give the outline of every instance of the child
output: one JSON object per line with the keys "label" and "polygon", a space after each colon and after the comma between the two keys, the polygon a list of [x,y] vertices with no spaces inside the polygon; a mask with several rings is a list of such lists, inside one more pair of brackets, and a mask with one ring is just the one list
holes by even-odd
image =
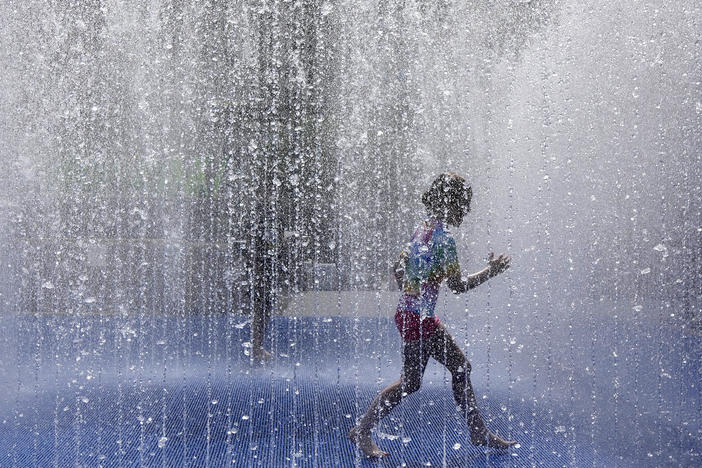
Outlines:
{"label": "child", "polygon": [[506,450],[517,442],[504,440],[488,430],[479,411],[470,380],[471,365],[446,329],[433,313],[440,284],[445,279],[453,292],[459,294],[475,287],[509,268],[510,258],[501,254],[497,259],[490,253],[488,267],[464,279],[461,276],[455,242],[446,225],[460,226],[463,216],[470,211],[472,191],[465,179],[453,173],[446,173],[439,176],[428,191],[423,194],[422,200],[430,216],[418,227],[395,267],[395,276],[403,291],[394,319],[403,340],[403,367],[401,378],[382,391],[372,403],[358,425],[349,431],[349,437],[369,457],[381,457],[389,454],[377,446],[370,437],[371,430],[406,396],[419,390],[425,368],[430,356],[441,363],[452,373],[452,388],[455,399],[468,423],[472,444]]}

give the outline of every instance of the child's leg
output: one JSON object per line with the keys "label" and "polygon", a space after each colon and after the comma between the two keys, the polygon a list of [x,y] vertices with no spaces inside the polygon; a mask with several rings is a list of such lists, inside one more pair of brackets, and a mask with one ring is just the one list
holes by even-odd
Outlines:
{"label": "child's leg", "polygon": [[401,378],[388,386],[376,397],[362,418],[358,426],[351,431],[350,436],[368,456],[381,456],[385,454],[370,439],[370,432],[377,424],[384,417],[407,396],[420,389],[423,373],[429,359],[429,344],[425,341],[418,340],[403,343],[403,369]]}
{"label": "child's leg", "polygon": [[477,407],[477,403],[470,379],[471,365],[461,350],[443,325],[440,324],[432,338],[431,356],[445,366],[450,372],[452,376],[452,388],[454,397],[469,425],[472,438],[474,434],[478,437],[483,436],[487,430],[481,415]]}
{"label": "child's leg", "polygon": [[452,388],[455,400],[460,407],[469,426],[472,442],[476,445],[487,445],[491,447],[504,449],[515,443],[504,440],[488,431],[478,408],[470,378],[471,367],[470,363],[443,325],[440,325],[432,337],[431,356],[445,366],[452,373]]}
{"label": "child's leg", "polygon": [[418,340],[404,343],[403,348],[403,370],[401,378],[388,386],[375,398],[359,424],[359,428],[361,432],[370,432],[380,420],[386,416],[395,406],[400,403],[403,397],[415,392],[420,388],[424,370],[427,364],[429,355],[428,350],[421,349],[427,347],[426,343],[425,344]]}

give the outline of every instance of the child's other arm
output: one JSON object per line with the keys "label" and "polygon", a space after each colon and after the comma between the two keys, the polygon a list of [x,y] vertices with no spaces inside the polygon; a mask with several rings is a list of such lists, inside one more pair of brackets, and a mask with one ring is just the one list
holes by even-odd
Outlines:
{"label": "child's other arm", "polygon": [[398,260],[393,267],[393,274],[400,290],[403,288],[403,284],[408,256],[409,254],[406,249],[403,249]]}
{"label": "child's other arm", "polygon": [[494,253],[490,253],[488,261],[488,266],[464,279],[458,274],[450,276],[447,280],[450,289],[456,294],[460,294],[476,287],[493,277],[507,270],[510,266],[511,258],[502,254],[498,258],[494,259]]}

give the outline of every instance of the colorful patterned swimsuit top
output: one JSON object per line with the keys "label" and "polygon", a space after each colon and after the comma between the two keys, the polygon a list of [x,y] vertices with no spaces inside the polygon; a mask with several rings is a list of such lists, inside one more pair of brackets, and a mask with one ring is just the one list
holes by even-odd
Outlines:
{"label": "colorful patterned swimsuit top", "polygon": [[398,309],[414,312],[421,317],[433,317],[440,284],[446,278],[460,273],[455,241],[447,227],[440,221],[430,217],[422,223],[415,232],[401,254],[401,261],[404,265],[403,292]]}

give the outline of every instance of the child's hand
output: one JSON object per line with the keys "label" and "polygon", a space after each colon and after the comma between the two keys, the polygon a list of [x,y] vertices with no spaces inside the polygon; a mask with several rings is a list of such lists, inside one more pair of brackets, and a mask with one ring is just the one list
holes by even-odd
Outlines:
{"label": "child's hand", "polygon": [[489,276],[492,277],[497,275],[503,272],[509,268],[511,260],[511,258],[502,254],[496,259],[494,258],[494,254],[492,251],[489,255],[488,260]]}

